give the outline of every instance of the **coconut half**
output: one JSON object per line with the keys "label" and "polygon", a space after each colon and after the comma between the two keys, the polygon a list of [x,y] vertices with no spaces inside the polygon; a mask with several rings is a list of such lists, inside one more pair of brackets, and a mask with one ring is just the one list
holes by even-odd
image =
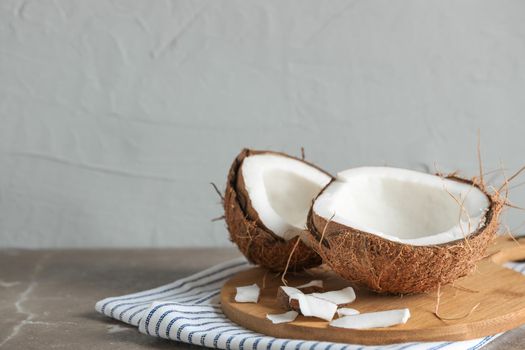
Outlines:
{"label": "coconut half", "polygon": [[364,167],[342,171],[316,198],[309,215],[310,246],[317,250],[327,264],[338,274],[345,279],[363,284],[376,292],[407,293],[428,291],[468,274],[483,255],[489,243],[495,236],[502,204],[497,194],[489,195],[483,187],[470,180],[432,175],[404,169],[384,167]]}
{"label": "coconut half", "polygon": [[[305,232],[307,217],[312,201],[331,179],[330,175],[317,167],[300,159],[280,153],[267,151],[259,151],[244,149],[237,157],[230,168],[224,202],[225,216],[231,240],[236,243],[241,251],[251,262],[275,271],[283,271],[293,250],[299,236]],[[293,270],[307,268],[319,265],[321,260],[315,252],[310,249],[302,241],[297,244],[288,267]]]}

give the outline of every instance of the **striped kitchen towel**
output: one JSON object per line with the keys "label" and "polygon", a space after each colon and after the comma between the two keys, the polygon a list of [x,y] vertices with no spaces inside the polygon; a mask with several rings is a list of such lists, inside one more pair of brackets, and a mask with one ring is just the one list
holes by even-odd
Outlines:
{"label": "striped kitchen towel", "polygon": [[[219,303],[220,290],[225,281],[238,272],[248,268],[250,264],[243,258],[224,263],[158,288],[122,296],[103,299],[96,304],[96,311],[121,321],[138,327],[140,332],[153,336],[213,348],[225,349],[280,350],[353,350],[389,349],[393,350],[478,349],[500,335],[484,337],[480,339],[457,342],[408,343],[385,346],[362,346],[358,345],[274,338],[248,330],[232,322],[222,313]],[[525,274],[525,264],[509,263],[507,266]]]}

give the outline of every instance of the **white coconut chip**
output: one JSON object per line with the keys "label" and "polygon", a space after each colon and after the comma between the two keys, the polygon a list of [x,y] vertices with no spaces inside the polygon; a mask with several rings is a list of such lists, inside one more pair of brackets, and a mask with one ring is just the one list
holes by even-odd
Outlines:
{"label": "white coconut chip", "polygon": [[410,317],[410,310],[406,308],[402,309],[384,311],[358,314],[356,315],[346,316],[334,320],[329,323],[330,326],[335,327],[353,329],[366,329],[373,328],[388,327],[400,324],[405,324]]}
{"label": "white coconut chip", "polygon": [[298,299],[299,303],[299,307],[302,315],[307,316],[311,316],[320,318],[328,321],[332,320],[337,310],[337,305],[329,301],[321,299],[311,295],[295,294],[294,297]]}
{"label": "white coconut chip", "polygon": [[299,289],[303,288],[312,287],[316,287],[323,288],[323,281],[321,280],[313,280],[305,284],[296,287],[294,287]]}
{"label": "white coconut chip", "polygon": [[303,295],[304,293],[298,289],[294,287],[283,286],[279,287],[288,295],[290,300],[293,299],[297,299],[296,295]]}
{"label": "white coconut chip", "polygon": [[237,290],[236,294],[235,299],[236,302],[245,303],[257,303],[259,298],[260,290],[259,286],[257,284],[253,284],[253,285],[237,287],[236,290]]}
{"label": "white coconut chip", "polygon": [[347,316],[351,316],[360,314],[361,313],[357,310],[352,308],[339,308],[337,311],[338,316],[340,317]]}
{"label": "white coconut chip", "polygon": [[356,298],[355,290],[351,287],[347,287],[337,291],[332,291],[321,293],[312,293],[311,295],[318,298],[325,300],[337,305],[342,305],[352,303]]}
{"label": "white coconut chip", "polygon": [[295,320],[299,314],[295,311],[290,311],[285,313],[279,314],[267,314],[266,317],[268,319],[274,324],[287,323],[291,322]]}

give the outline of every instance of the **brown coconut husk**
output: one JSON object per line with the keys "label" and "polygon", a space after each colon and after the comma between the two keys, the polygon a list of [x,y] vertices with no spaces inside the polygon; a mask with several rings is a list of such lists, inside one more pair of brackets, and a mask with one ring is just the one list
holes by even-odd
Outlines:
{"label": "brown coconut husk", "polygon": [[[462,239],[444,244],[429,246],[413,246],[387,240],[372,234],[329,221],[315,214],[311,208],[307,222],[309,230],[307,244],[319,253],[327,265],[342,278],[377,292],[400,294],[426,292],[450,283],[474,270],[477,262],[484,258],[486,250],[497,234],[499,214],[506,202],[496,190],[494,194],[488,193],[478,179],[468,180],[449,175],[448,179],[467,183],[482,190],[490,200],[490,205],[485,218],[485,226]],[[321,243],[322,231],[324,235]]]}
{"label": "brown coconut husk", "polygon": [[297,239],[285,240],[275,234],[265,226],[251,205],[249,196],[244,187],[244,180],[239,170],[244,159],[252,155],[263,154],[274,154],[304,162],[321,171],[326,172],[314,165],[297,158],[278,152],[243,149],[234,161],[229,171],[224,199],[225,218],[230,235],[230,240],[236,244],[249,261],[273,271],[283,272],[286,268],[290,271],[297,271],[320,265],[322,260],[318,255],[301,241],[294,247]]}

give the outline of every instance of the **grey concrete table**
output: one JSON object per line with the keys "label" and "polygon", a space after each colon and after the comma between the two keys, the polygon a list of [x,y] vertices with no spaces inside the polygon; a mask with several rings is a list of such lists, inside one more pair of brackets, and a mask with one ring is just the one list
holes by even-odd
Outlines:
{"label": "grey concrete table", "polygon": [[[188,349],[197,347],[142,335],[134,328],[100,315],[94,311],[94,303],[100,299],[155,287],[167,283],[238,255],[235,250],[220,250],[216,249],[186,250],[76,250],[44,251],[0,250],[0,349],[77,349],[112,349],[158,349],[177,348]],[[525,327],[506,334],[483,349],[525,349]]]}

